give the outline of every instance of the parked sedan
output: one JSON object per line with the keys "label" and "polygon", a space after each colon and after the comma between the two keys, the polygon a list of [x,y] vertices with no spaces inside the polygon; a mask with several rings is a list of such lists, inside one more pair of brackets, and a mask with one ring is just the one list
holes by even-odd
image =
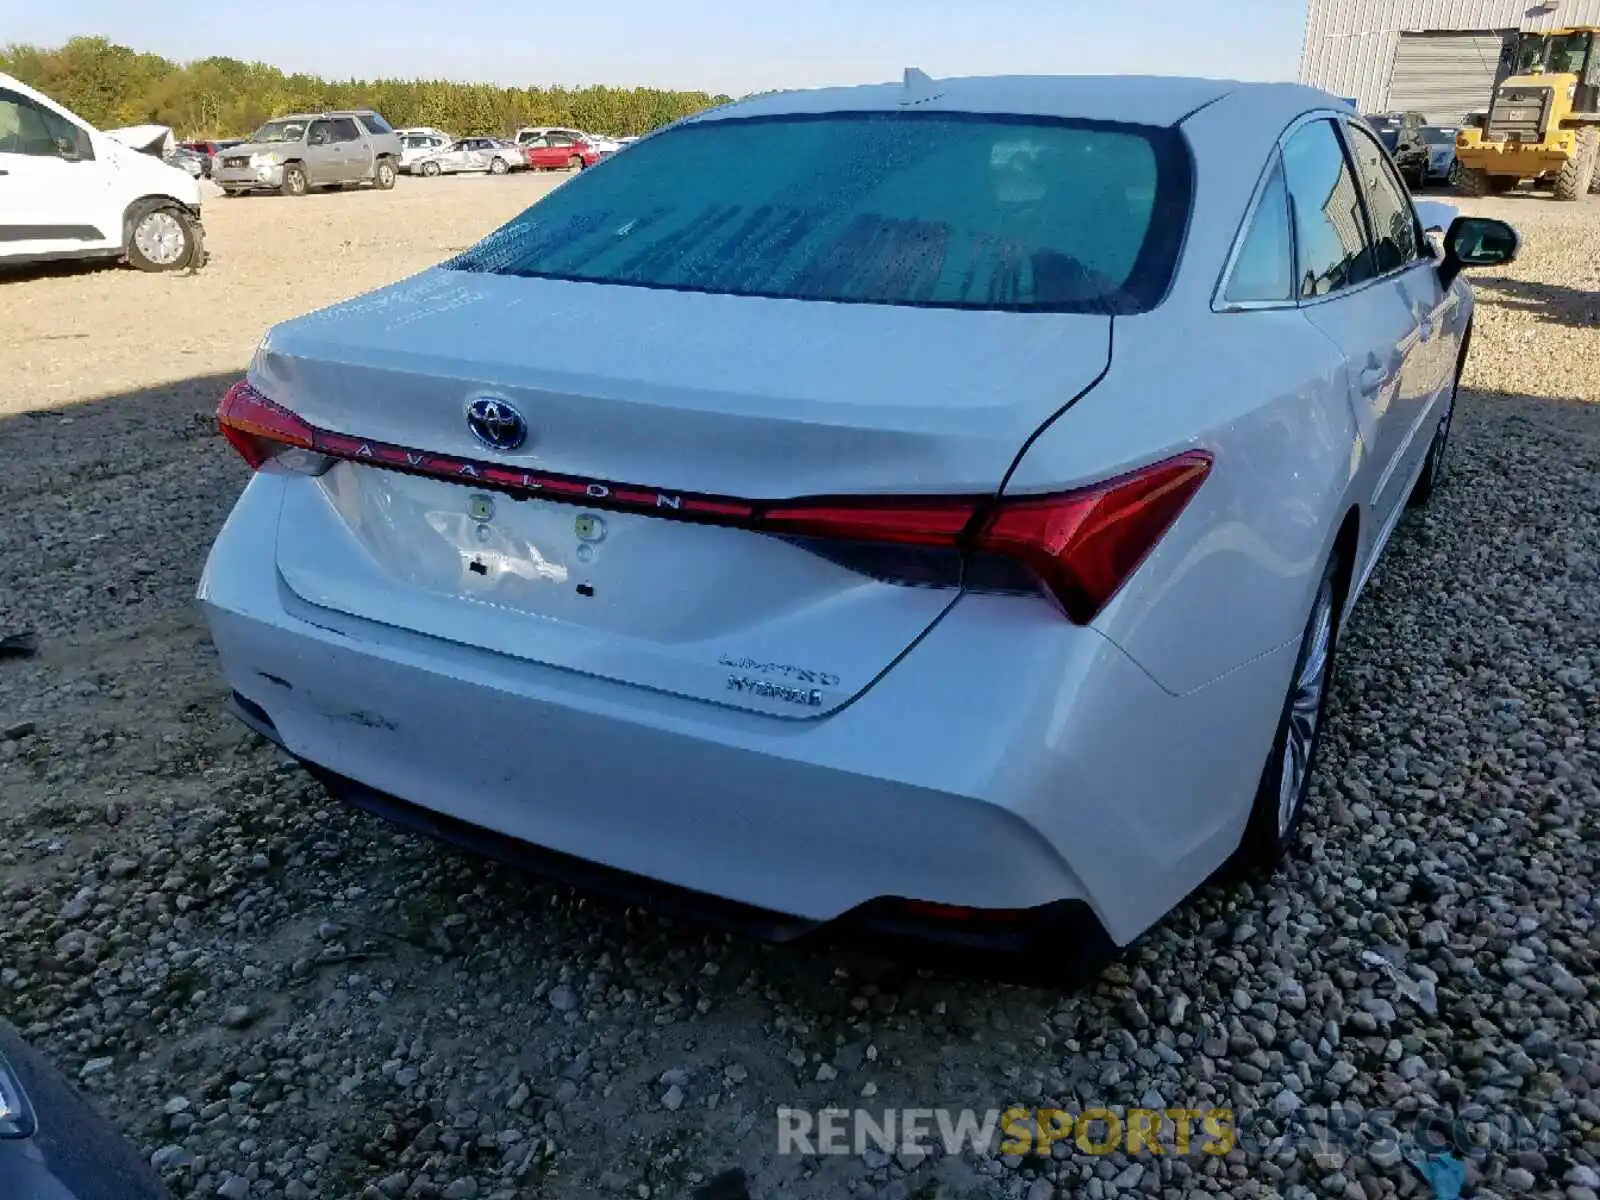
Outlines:
{"label": "parked sedan", "polygon": [[243,143],[241,139],[223,139],[219,140],[203,140],[180,142],[177,147],[181,150],[189,150],[202,157],[204,177],[209,178],[215,165],[216,158],[226,150]]}
{"label": "parked sedan", "polygon": [[1419,190],[1427,182],[1430,157],[1430,149],[1423,136],[1423,127],[1414,123],[1406,124],[1397,116],[1374,116],[1365,118],[1393,159],[1400,174],[1409,187]]}
{"label": "parked sedan", "polygon": [[607,158],[623,149],[623,143],[617,139],[606,136],[589,133],[581,134],[581,139],[594,149],[599,158]]}
{"label": "parked sedan", "polygon": [[1422,129],[1420,135],[1427,148],[1428,160],[1426,171],[1426,182],[1455,182],[1459,175],[1455,153],[1456,137],[1459,131],[1457,127],[1428,126]]}
{"label": "parked sedan", "polygon": [[104,1117],[92,1109],[42,1056],[22,1041],[13,1028],[0,1019],[0,1195],[6,1200],[165,1200],[167,1193],[158,1179]]}
{"label": "parked sedan", "polygon": [[[1227,862],[1265,868],[1289,849],[1306,808],[1336,658],[1349,617],[1406,507],[1438,498],[1475,303],[1461,268],[1511,261],[1518,238],[1503,221],[1457,217],[1435,250],[1386,150],[1338,98],[1294,85],[1106,77],[930,80],[911,72],[905,84],[754,97],[677,123],[558,189],[458,257],[390,287],[273,327],[219,410],[222,431],[256,472],[211,549],[198,591],[238,715],[353,805],[571,881],[782,939],[831,922],[1063,958],[1136,938]],[[552,356],[528,330],[549,328],[576,344],[628,346],[602,362]]]}
{"label": "parked sedan", "polygon": [[523,169],[527,165],[525,156],[521,148],[508,139],[487,137],[469,137],[417,157],[411,165],[411,172],[425,176],[455,173],[484,172],[495,175],[503,175],[511,171]]}
{"label": "parked sedan", "polygon": [[162,160],[185,171],[197,180],[209,174],[209,157],[202,153],[189,149],[183,145],[179,145]]}
{"label": "parked sedan", "polygon": [[522,144],[528,166],[537,169],[561,169],[582,170],[599,162],[602,156],[589,142],[579,135],[563,133],[548,133]]}
{"label": "parked sedan", "polygon": [[430,132],[403,132],[401,136],[401,148],[399,168],[402,173],[418,173],[417,168],[421,161],[451,147],[456,140],[442,134]]}

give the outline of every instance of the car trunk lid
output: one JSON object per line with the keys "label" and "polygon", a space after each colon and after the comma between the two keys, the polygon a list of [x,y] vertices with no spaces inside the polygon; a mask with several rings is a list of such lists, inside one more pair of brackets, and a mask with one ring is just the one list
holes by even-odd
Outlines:
{"label": "car trunk lid", "polygon": [[[1028,436],[1103,372],[1110,354],[1108,317],[978,312],[770,300],[438,271],[275,328],[252,364],[254,386],[319,429],[346,438],[347,461],[286,491],[276,554],[283,581],[309,604],[570,671],[782,717],[815,717],[849,701],[913,645],[954,600],[954,590],[890,584],[791,540],[739,528],[703,506],[801,497],[994,494]],[[484,397],[515,408],[527,422],[527,440],[510,451],[485,446],[468,427],[468,408]],[[536,482],[518,498],[497,491],[495,474]],[[424,454],[450,479],[411,474]]]}

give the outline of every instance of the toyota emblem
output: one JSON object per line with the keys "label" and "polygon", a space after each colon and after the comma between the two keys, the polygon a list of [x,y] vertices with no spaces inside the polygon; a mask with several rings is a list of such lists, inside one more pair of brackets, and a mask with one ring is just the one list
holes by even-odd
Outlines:
{"label": "toyota emblem", "polygon": [[472,402],[467,411],[467,424],[475,438],[489,448],[501,451],[515,450],[525,442],[528,434],[527,423],[520,413],[507,401],[493,397],[480,397]]}

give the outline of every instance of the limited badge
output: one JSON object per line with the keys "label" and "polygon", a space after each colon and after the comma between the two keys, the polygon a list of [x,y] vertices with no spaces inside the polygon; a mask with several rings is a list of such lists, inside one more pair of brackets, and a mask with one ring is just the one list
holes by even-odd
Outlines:
{"label": "limited badge", "polygon": [[575,534],[582,542],[597,543],[605,537],[605,526],[600,517],[588,514],[577,517],[575,524]]}
{"label": "limited badge", "polygon": [[494,508],[492,499],[484,495],[473,495],[469,501],[469,515],[474,521],[485,522],[492,519]]}

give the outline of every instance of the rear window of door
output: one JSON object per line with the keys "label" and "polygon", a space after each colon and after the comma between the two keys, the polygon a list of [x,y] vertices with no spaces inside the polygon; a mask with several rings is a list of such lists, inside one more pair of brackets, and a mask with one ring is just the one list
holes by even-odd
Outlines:
{"label": "rear window of door", "polygon": [[1371,219],[1371,231],[1376,260],[1376,271],[1381,274],[1402,268],[1418,259],[1420,240],[1415,213],[1408,192],[1398,178],[1392,162],[1377,140],[1357,125],[1347,123],[1346,128]]}
{"label": "rear window of door", "polygon": [[1291,135],[1282,147],[1283,166],[1294,220],[1299,277],[1295,291],[1300,298],[1323,296],[1374,277],[1373,259],[1357,177],[1332,120],[1316,120]]}
{"label": "rear window of door", "polygon": [[332,121],[333,135],[333,140],[339,142],[360,141],[361,134],[354,120],[350,118],[337,118]]}

